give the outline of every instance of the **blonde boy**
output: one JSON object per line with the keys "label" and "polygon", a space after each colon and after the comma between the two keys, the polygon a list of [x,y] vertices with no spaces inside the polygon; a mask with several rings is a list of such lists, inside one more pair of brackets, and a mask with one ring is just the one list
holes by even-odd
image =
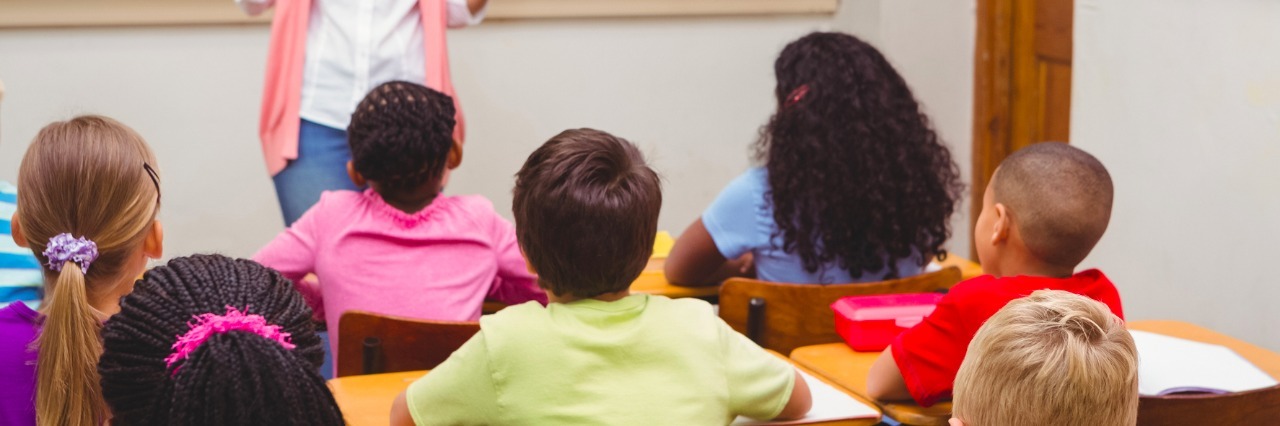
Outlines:
{"label": "blonde boy", "polygon": [[985,275],[959,283],[942,299],[934,311],[919,324],[899,335],[873,365],[868,375],[867,389],[870,396],[881,400],[912,399],[924,407],[951,398],[953,382],[971,340],[981,325],[1007,303],[1042,289],[1061,290],[1086,296],[1104,303],[1117,316],[1123,318],[1119,293],[1109,279],[1096,269],[1075,272],[1076,268],[1102,236],[1109,222],[1113,195],[1112,181],[1104,166],[1090,154],[1063,143],[1041,143],[1019,150],[1001,163],[984,195],[983,208],[974,230],[974,241]]}
{"label": "blonde boy", "polygon": [[1127,426],[1136,424],[1138,399],[1137,356],[1134,342],[1122,321],[1099,302],[1065,291],[1040,290],[1028,297],[1011,302],[989,319],[979,330],[970,345],[955,382],[952,426],[1078,425]]}

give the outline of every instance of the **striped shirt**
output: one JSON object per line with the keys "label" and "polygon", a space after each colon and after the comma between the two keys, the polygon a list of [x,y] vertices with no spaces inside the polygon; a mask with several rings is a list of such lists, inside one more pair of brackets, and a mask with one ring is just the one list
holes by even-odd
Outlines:
{"label": "striped shirt", "polygon": [[42,272],[40,264],[28,248],[19,247],[13,240],[11,233],[11,219],[16,209],[16,187],[7,182],[0,181],[0,306],[6,305],[10,302],[21,300],[32,306],[37,306],[41,298]]}

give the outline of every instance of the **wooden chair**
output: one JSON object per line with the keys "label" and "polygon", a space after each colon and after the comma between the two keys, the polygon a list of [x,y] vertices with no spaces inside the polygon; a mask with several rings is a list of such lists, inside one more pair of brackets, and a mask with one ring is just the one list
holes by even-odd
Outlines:
{"label": "wooden chair", "polygon": [[1280,419],[1280,385],[1266,388],[1223,395],[1199,394],[1156,396],[1141,396],[1139,401],[1138,426],[1189,425],[1253,425],[1276,424]]}
{"label": "wooden chair", "polygon": [[867,283],[824,285],[776,283],[744,278],[731,278],[720,287],[719,314],[732,328],[746,335],[764,348],[787,354],[797,347],[843,341],[834,329],[834,315],[829,306],[842,297],[864,295],[929,292],[949,288],[961,280],[961,270],[952,266],[938,271],[901,279]]}
{"label": "wooden chair", "polygon": [[359,311],[346,311],[339,320],[337,368],[336,376],[341,377],[353,375],[432,369],[442,362],[480,330],[478,322],[429,321],[382,315]]}

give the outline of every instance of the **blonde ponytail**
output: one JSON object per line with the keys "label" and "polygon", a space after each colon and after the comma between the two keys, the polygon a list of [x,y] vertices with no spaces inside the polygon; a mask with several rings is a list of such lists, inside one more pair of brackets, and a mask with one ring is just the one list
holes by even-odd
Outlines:
{"label": "blonde ponytail", "polygon": [[[101,324],[91,303],[115,296],[121,289],[117,286],[138,272],[130,269],[154,226],[160,195],[154,155],[138,133],[109,117],[82,116],[63,122],[56,122],[42,128],[26,151],[18,173],[17,220],[23,239],[46,267],[41,331],[36,341],[37,356],[36,423],[42,426],[90,426],[100,424],[110,417],[103,399],[96,365],[103,348],[99,335]],[[83,247],[70,244],[92,245],[92,259],[84,259]],[[72,250],[71,257],[57,250]]]}
{"label": "blonde ponytail", "polygon": [[102,399],[96,365],[102,349],[99,333],[101,326],[89,303],[84,272],[75,262],[67,261],[59,272],[43,307],[44,323],[38,342],[40,353],[37,363],[37,395],[36,402],[37,422],[38,426],[94,426],[105,420],[105,404]]}

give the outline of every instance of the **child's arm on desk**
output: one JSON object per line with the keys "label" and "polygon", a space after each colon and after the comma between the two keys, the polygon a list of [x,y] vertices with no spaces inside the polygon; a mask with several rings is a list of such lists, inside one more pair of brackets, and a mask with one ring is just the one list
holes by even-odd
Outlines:
{"label": "child's arm on desk", "polygon": [[802,418],[809,412],[812,407],[812,398],[810,390],[807,384],[799,372],[796,370],[795,375],[793,389],[790,398],[782,410],[773,420],[790,420]]}
{"label": "child's arm on desk", "polygon": [[750,253],[731,261],[726,259],[720,252],[701,219],[698,219],[683,232],[673,247],[665,263],[664,272],[667,280],[673,284],[686,286],[715,285],[728,278],[736,276],[750,276],[754,270],[753,260]]}
{"label": "child's arm on desk", "polygon": [[892,353],[892,347],[885,349],[872,365],[868,373],[866,386],[868,396],[877,400],[908,400],[912,398],[906,386],[905,381],[899,369]]}

